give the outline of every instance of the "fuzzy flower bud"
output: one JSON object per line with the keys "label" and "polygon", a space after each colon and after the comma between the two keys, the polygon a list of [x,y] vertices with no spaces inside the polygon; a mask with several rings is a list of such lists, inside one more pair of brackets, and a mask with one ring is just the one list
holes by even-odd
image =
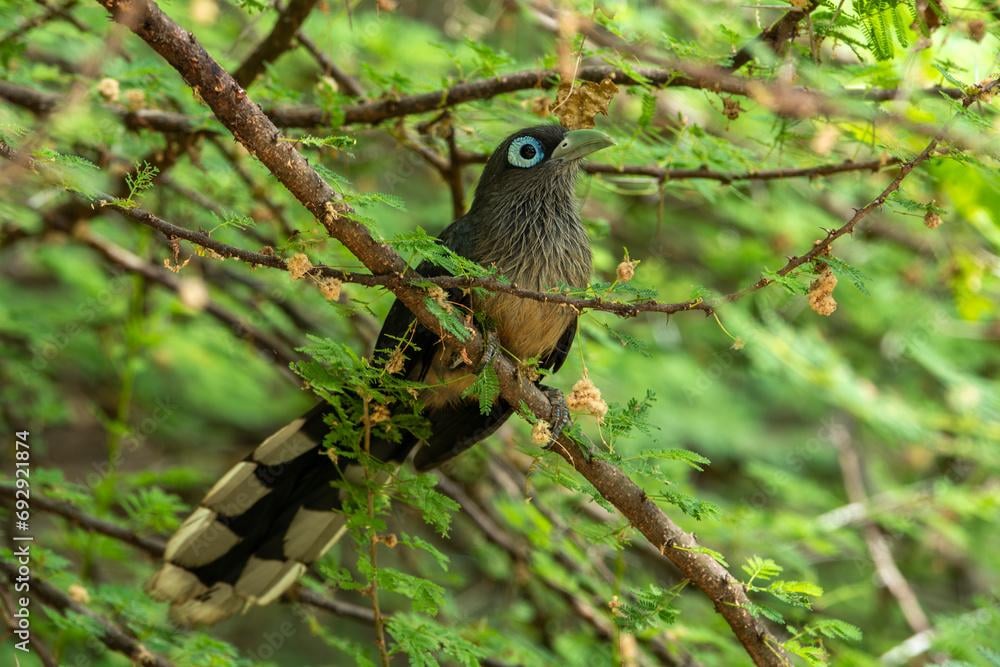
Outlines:
{"label": "fuzzy flower bud", "polygon": [[388,421],[391,417],[391,413],[385,405],[377,404],[372,406],[369,416],[369,420],[372,425]]}
{"label": "fuzzy flower bud", "polygon": [[403,370],[405,361],[405,357],[401,349],[396,348],[389,358],[385,366],[386,372],[390,374],[396,374]]}
{"label": "fuzzy flower bud", "polygon": [[924,217],[924,223],[927,228],[932,229],[936,229],[941,226],[943,221],[939,214],[933,211],[929,210]]}
{"label": "fuzzy flower bud", "polygon": [[627,259],[618,264],[616,271],[616,277],[619,282],[628,282],[632,280],[635,274],[635,268],[639,262],[638,260],[629,260]]}
{"label": "fuzzy flower bud", "polygon": [[624,251],[624,258],[618,265],[616,269],[616,278],[618,282],[630,282],[634,277],[635,273],[635,269],[640,262],[640,260],[635,260],[631,259],[627,248]]}
{"label": "fuzzy flower bud", "polygon": [[107,77],[100,80],[97,86],[97,91],[103,98],[109,102],[115,102],[118,100],[120,92],[120,87],[119,82],[115,79]]}
{"label": "fuzzy flower bud", "polygon": [[298,280],[304,277],[313,267],[308,257],[302,253],[296,253],[287,261],[287,269],[290,275],[293,280]]}
{"label": "fuzzy flower bud", "polygon": [[837,303],[833,296],[833,292],[837,284],[837,279],[829,266],[824,265],[819,275],[810,285],[808,296],[808,301],[811,309],[818,314],[824,316],[830,316],[837,310]]}
{"label": "fuzzy flower bud", "polygon": [[145,107],[146,103],[145,92],[139,89],[131,89],[125,92],[125,101],[126,105],[130,111],[138,111]]}
{"label": "fuzzy flower bud", "polygon": [[545,445],[551,441],[552,437],[551,428],[549,423],[543,420],[537,420],[533,426],[531,433],[531,439],[534,444]]}
{"label": "fuzzy flower bud", "polygon": [[583,377],[574,384],[571,392],[566,399],[568,408],[573,411],[586,413],[596,417],[599,421],[603,419],[608,410],[607,404],[603,399],[599,388],[590,380],[589,375],[585,373]]}
{"label": "fuzzy flower bud", "polygon": [[325,277],[320,280],[319,285],[320,291],[325,298],[330,301],[338,301],[341,295],[342,287],[342,281],[336,278],[330,277]]}
{"label": "fuzzy flower bud", "polygon": [[67,592],[68,596],[75,602],[79,604],[86,605],[90,603],[91,598],[87,589],[79,584],[72,584],[68,587]]}

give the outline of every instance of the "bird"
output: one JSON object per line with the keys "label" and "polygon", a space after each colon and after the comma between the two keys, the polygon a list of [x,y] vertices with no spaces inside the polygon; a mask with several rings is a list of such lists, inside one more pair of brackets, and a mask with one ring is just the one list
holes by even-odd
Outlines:
{"label": "bird", "polygon": [[[167,542],[161,566],[146,586],[152,598],[170,603],[171,620],[182,626],[209,625],[281,597],[346,531],[340,488],[333,483],[349,479],[360,467],[355,459],[323,455],[327,410],[322,403],[274,433],[225,473]],[[591,273],[591,247],[580,217],[575,189],[581,159],[614,143],[606,134],[594,129],[568,129],[556,123],[522,129],[507,136],[491,154],[482,172],[469,210],[438,234],[439,242],[455,253],[498,272],[520,287],[539,290],[563,285],[585,287]],[[370,454],[380,462],[402,462],[411,457],[417,471],[429,470],[450,460],[494,432],[514,411],[499,397],[484,414],[476,396],[463,396],[475,377],[464,364],[457,368],[454,351],[441,344],[439,334],[418,324],[410,311],[397,299],[389,310],[371,356],[385,363],[405,339],[404,359],[392,369],[399,376],[422,383],[418,399],[430,433],[420,440],[409,434],[394,442],[371,438]],[[448,299],[481,315],[491,328],[487,340],[518,359],[539,359],[539,367],[551,373],[562,367],[577,331],[577,314],[572,308],[498,292],[488,293],[451,291]],[[424,261],[416,270],[426,277],[445,273],[441,268]],[[561,412],[552,430],[557,433],[569,417]]]}

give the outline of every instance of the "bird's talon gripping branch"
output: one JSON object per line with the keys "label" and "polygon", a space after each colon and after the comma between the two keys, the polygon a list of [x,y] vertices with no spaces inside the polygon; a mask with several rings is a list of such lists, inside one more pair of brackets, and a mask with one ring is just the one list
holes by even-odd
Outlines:
{"label": "bird's talon gripping branch", "polygon": [[484,342],[483,349],[475,369],[476,374],[481,372],[492,363],[501,349],[501,345],[498,337],[495,331],[491,329],[487,329],[483,334]]}
{"label": "bird's talon gripping branch", "polygon": [[548,421],[550,426],[553,439],[557,438],[565,429],[570,424],[571,419],[564,395],[559,389],[541,386],[543,392],[549,401],[551,408],[550,415]]}
{"label": "bird's talon gripping branch", "polygon": [[495,332],[491,330],[485,330],[482,335],[483,337],[483,347],[478,360],[474,363],[464,348],[460,349],[454,356],[449,366],[449,370],[455,370],[464,365],[473,367],[473,371],[476,376],[492,363],[501,348],[499,341]]}

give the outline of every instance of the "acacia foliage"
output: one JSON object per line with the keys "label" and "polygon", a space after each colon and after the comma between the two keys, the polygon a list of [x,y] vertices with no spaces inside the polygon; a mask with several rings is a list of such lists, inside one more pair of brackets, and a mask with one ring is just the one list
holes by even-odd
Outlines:
{"label": "acacia foliage", "polygon": [[[722,66],[789,7],[750,9],[727,2],[657,4],[568,2],[591,38],[558,39],[543,3],[497,7],[427,3],[332,4],[312,12],[302,30],[329,60],[359,81],[367,98],[403,97],[519,70],[606,63],[633,75],[635,83],[614,92],[596,123],[619,143],[599,158],[607,165],[710,172],[730,178],[660,178],[639,174],[587,176],[580,190],[596,256],[594,282],[577,296],[677,301],[731,292],[763,276],[778,283],[702,318],[694,313],[623,320],[588,311],[567,369],[550,381],[568,390],[586,374],[610,405],[602,423],[580,416],[573,434],[630,474],[749,589],[754,613],[770,621],[797,662],[870,665],[919,630],[873,564],[872,535],[881,536],[934,630],[927,654],[976,665],[997,661],[996,512],[998,234],[997,115],[987,99],[965,107],[954,98],[997,71],[998,20],[989,2],[956,9],[921,3],[812,3],[794,42],[751,45],[753,59],[738,72],[766,85],[789,80],[839,104],[837,113],[777,113],[765,87],[748,96],[719,95],[695,86],[654,87],[638,70],[668,58]],[[378,290],[313,281],[301,259],[349,269],[357,263],[225,135],[197,140],[127,127],[122,114],[147,110],[179,111],[205,132],[224,132],[171,68],[130,35],[114,36],[100,6],[83,4],[2,39],[3,80],[68,102],[66,109],[39,118],[16,104],[0,108],[1,138],[43,167],[4,186],[0,320],[4,421],[35,433],[34,492],[151,537],[168,534],[217,475],[252,443],[311,402],[271,362],[221,324],[206,299],[303,353],[299,378],[342,410],[329,444],[355,457],[366,406],[342,399],[347,386],[388,407],[391,417],[374,428],[420,430],[401,386],[361,358],[392,297]],[[447,487],[402,469],[387,487],[371,482],[356,489],[350,534],[304,586],[367,606],[376,585],[393,655],[412,663],[605,664],[694,659],[703,664],[735,665],[747,658],[708,602],[678,579],[570,468],[532,443],[529,425],[520,422],[446,467]],[[299,44],[270,65],[247,92],[268,109],[310,104],[326,113],[324,125],[285,131],[366,223],[412,262],[428,259],[461,276],[493,275],[435,247],[427,235],[445,226],[476,180],[475,160],[511,129],[580,108],[564,91],[522,90],[370,127],[342,124],[352,96]],[[371,626],[301,606],[259,610],[208,632],[178,632],[140,589],[155,563],[99,532],[39,516],[35,571],[176,664],[291,664],[377,661]],[[757,181],[750,172],[912,158],[942,129],[944,148],[916,170],[853,237],[835,243],[832,256],[782,275],[777,269],[878,195],[894,170]],[[232,72],[269,31],[278,13],[265,3],[197,1],[164,5]],[[142,208],[235,246],[262,248],[291,260],[288,274],[222,262],[204,249],[165,240],[121,216],[85,213],[99,196],[127,209]],[[36,615],[35,636],[62,659],[118,664],[89,616],[51,611]],[[178,281],[167,291],[95,251],[102,242],[125,248]],[[0,3],[5,25],[18,26],[47,10]],[[867,501],[852,495],[851,451],[860,458]],[[440,165],[462,155],[461,192]],[[487,404],[497,381],[485,373],[473,388]],[[465,323],[438,307],[443,326],[461,336]],[[893,102],[865,101],[865,91],[892,91]],[[471,499],[488,521],[456,508]]]}

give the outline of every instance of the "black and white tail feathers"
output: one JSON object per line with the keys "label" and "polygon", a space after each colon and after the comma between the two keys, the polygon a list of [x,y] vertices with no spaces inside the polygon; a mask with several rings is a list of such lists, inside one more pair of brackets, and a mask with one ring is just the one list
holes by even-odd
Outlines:
{"label": "black and white tail feathers", "polygon": [[[332,484],[343,477],[347,466],[357,465],[346,458],[335,464],[321,444],[328,429],[324,423],[322,405],[274,433],[220,479],[167,543],[162,566],[147,585],[152,597],[171,603],[171,619],[183,625],[213,624],[253,606],[268,604],[287,590],[305,570],[335,544],[345,530],[340,493]],[[410,447],[383,452],[382,460],[403,458]]]}

